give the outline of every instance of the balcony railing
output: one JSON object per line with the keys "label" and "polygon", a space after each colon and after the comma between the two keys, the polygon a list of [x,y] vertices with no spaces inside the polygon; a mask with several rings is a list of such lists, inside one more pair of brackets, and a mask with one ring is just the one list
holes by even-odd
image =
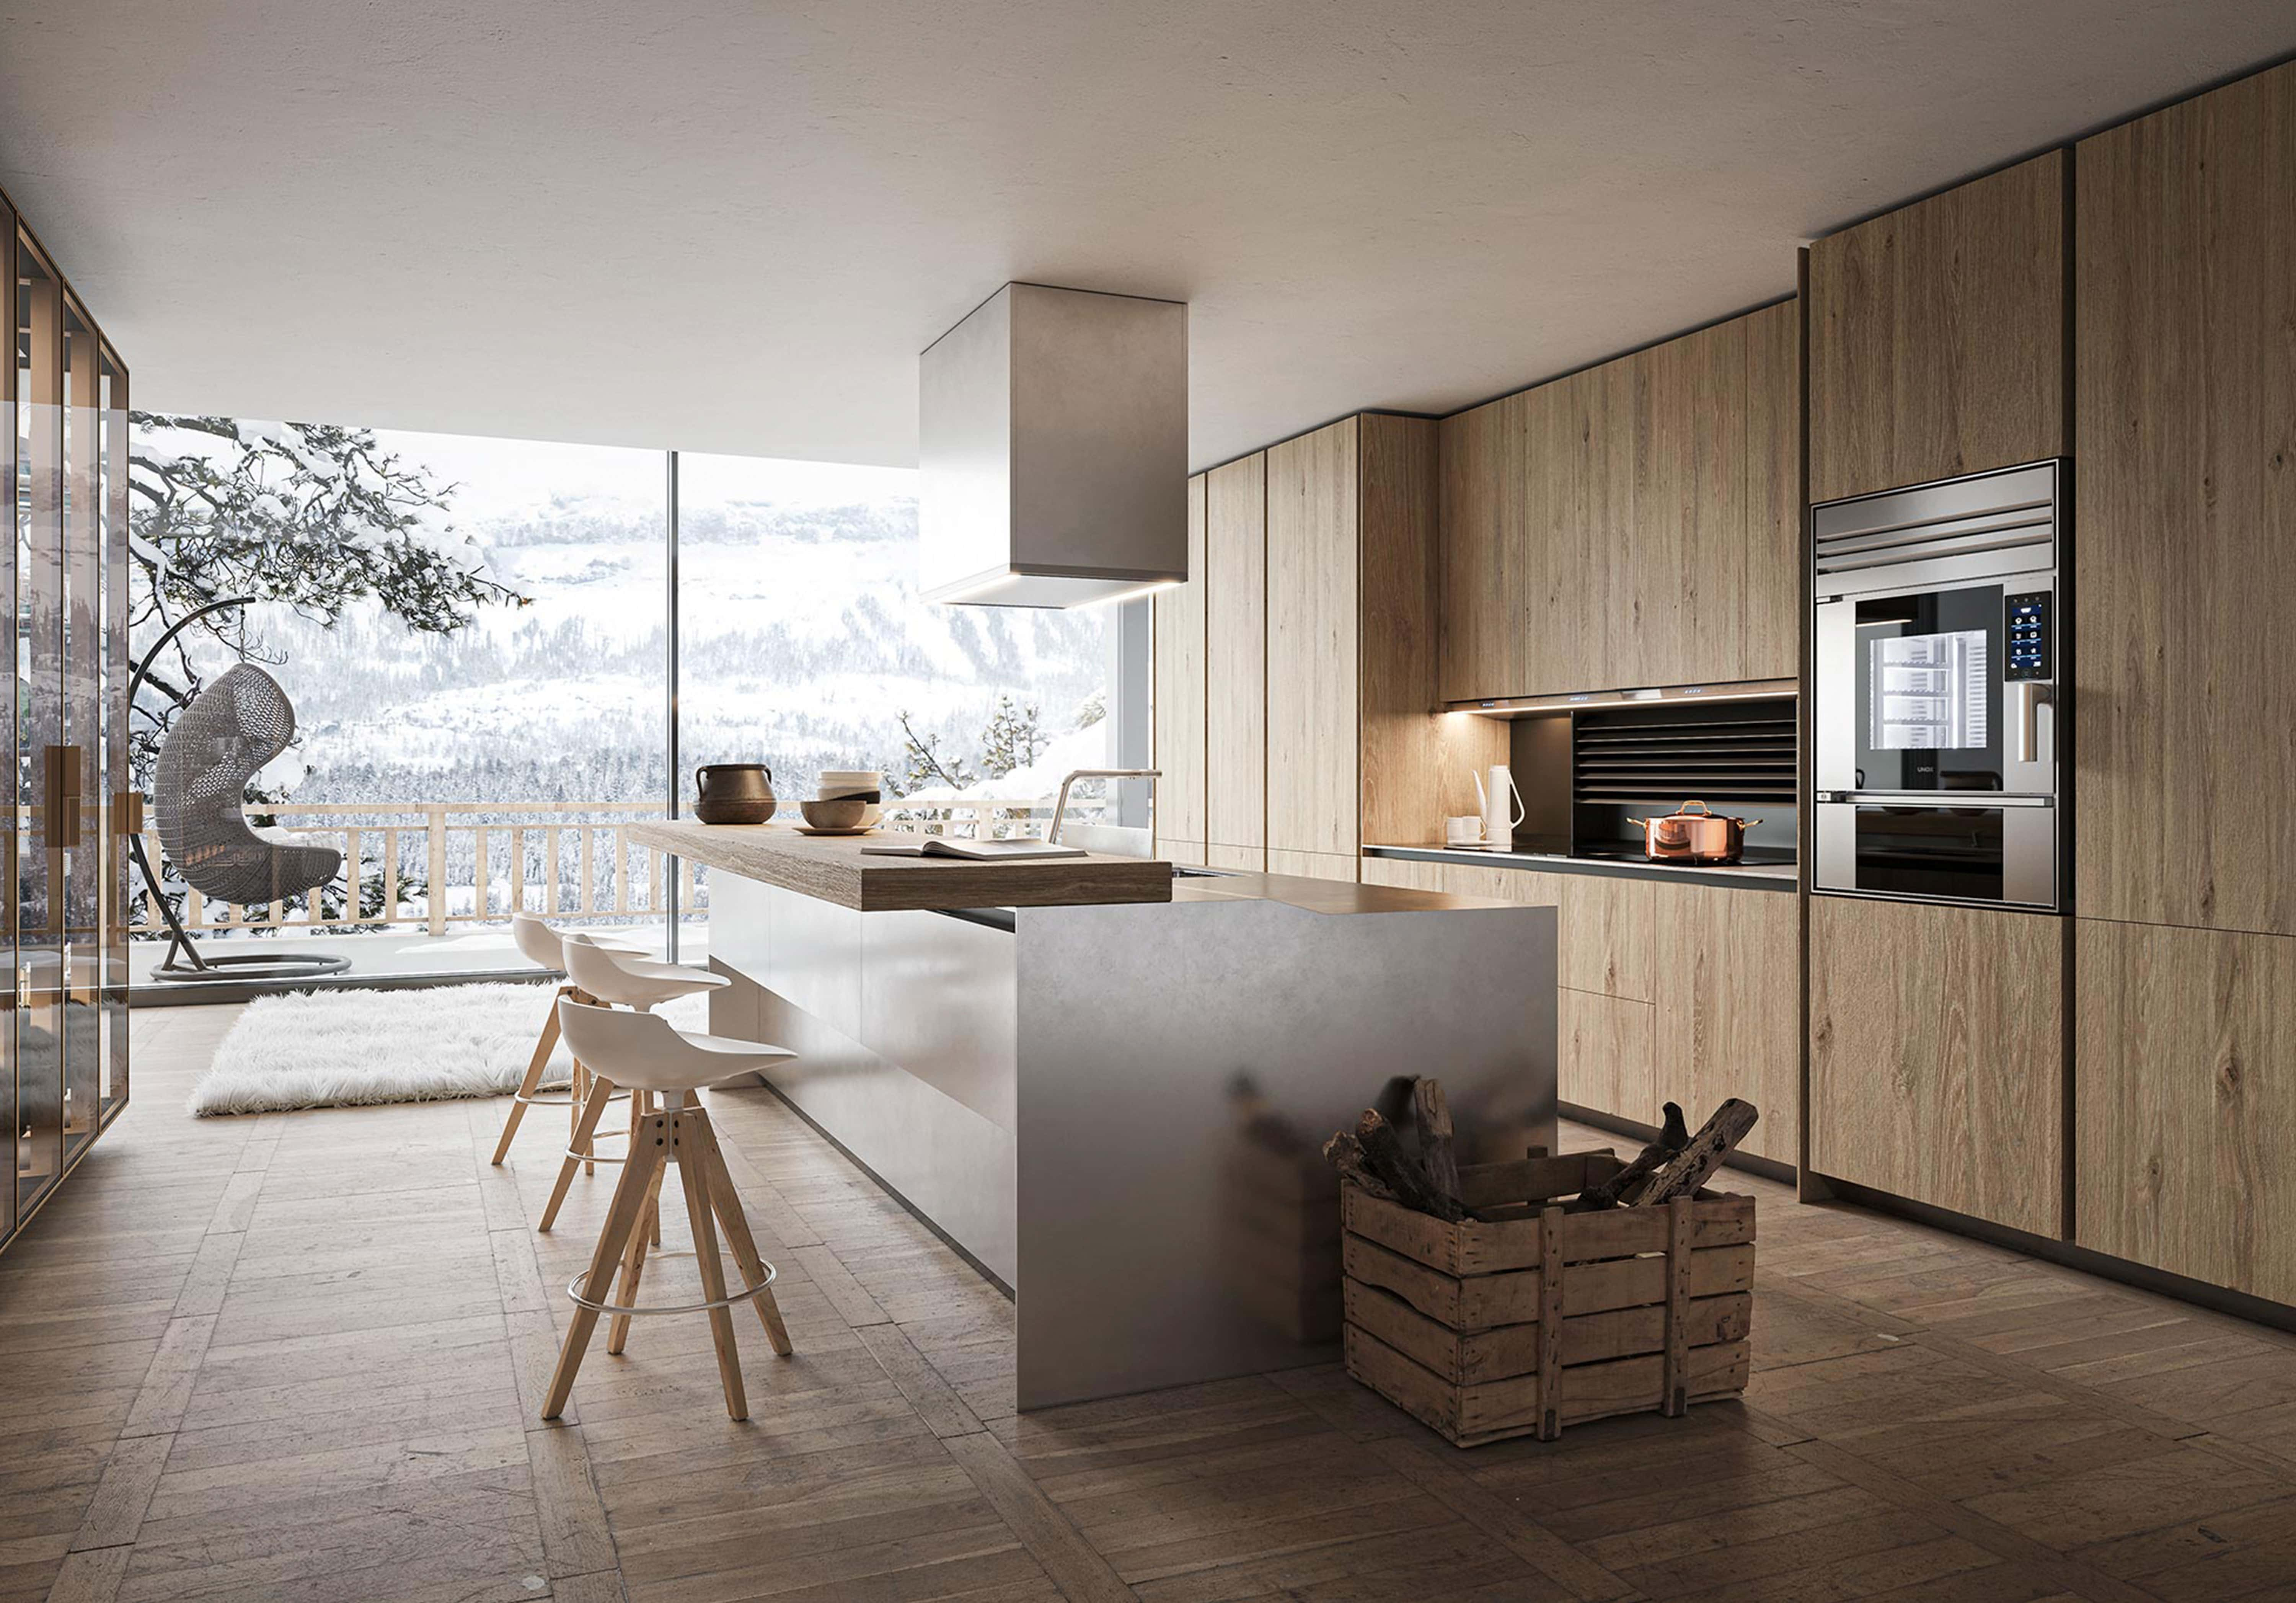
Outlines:
{"label": "balcony railing", "polygon": [[[187,931],[209,933],[348,931],[421,925],[433,936],[454,928],[506,920],[514,910],[594,922],[659,917],[666,913],[665,852],[627,840],[627,825],[664,816],[660,803],[583,802],[425,802],[393,804],[348,802],[248,807],[251,820],[335,846],[344,853],[344,873],[316,895],[250,907],[218,904],[187,888],[178,912]],[[885,826],[930,834],[1040,835],[1051,822],[1051,799],[969,799],[914,806],[887,805]],[[160,938],[167,931],[158,901],[138,877],[131,933],[136,938]],[[686,914],[707,909],[707,875],[679,859],[676,905]],[[1100,798],[1078,797],[1070,802],[1073,819],[1092,822],[1104,804]],[[149,861],[162,865],[157,832],[147,827],[144,842]]]}

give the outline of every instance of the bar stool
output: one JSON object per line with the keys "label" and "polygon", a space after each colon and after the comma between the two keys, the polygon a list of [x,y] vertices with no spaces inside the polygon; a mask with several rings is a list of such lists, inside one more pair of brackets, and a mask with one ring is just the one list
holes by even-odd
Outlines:
{"label": "bar stool", "polygon": [[[773,1351],[785,1357],[793,1351],[771,1288],[777,1271],[760,1258],[706,1111],[693,1098],[698,1089],[753,1073],[792,1053],[771,1045],[677,1030],[658,1015],[582,1004],[570,998],[557,1004],[564,1036],[576,1054],[592,1065],[598,1078],[664,1097],[667,1106],[643,1114],[634,1124],[632,1146],[588,1268],[568,1284],[568,1294],[576,1305],[542,1411],[546,1420],[560,1418],[602,1313],[611,1315],[609,1353],[621,1352],[631,1317],[706,1311],[729,1417],[741,1421],[749,1416],[730,1309],[743,1299],[753,1302]],[[674,1306],[640,1307],[635,1300],[648,1253],[644,1213],[672,1165],[679,1173],[704,1300]],[[718,1251],[717,1228],[720,1226],[745,1283],[728,1292]],[[599,1292],[619,1264],[620,1282],[613,1301]]]}
{"label": "bar stool", "polygon": [[[625,1007],[643,1013],[665,1001],[726,986],[727,977],[703,970],[641,958],[611,949],[577,933],[561,942],[570,982],[583,992],[585,1003]],[[545,1232],[552,1228],[578,1167],[592,1161],[591,1147],[601,1116],[618,1091],[614,1079],[575,1052],[588,1072],[587,1089],[571,1140],[537,1228]],[[651,1110],[649,1095],[642,1090],[631,1097],[632,1130]],[[648,1209],[648,1232],[659,1241],[658,1218]],[[595,1158],[595,1162],[627,1163],[627,1159]],[[566,999],[558,1005],[562,1025]]]}
{"label": "bar stool", "polygon": [[[580,1110],[587,1092],[588,1073],[578,1056],[573,1063],[571,1082],[566,1090],[544,1089],[544,1076],[561,1032],[555,1003],[570,997],[580,1002],[591,999],[570,978],[557,988],[540,1031],[539,1040],[516,1092],[491,1163],[498,1166],[504,1163],[528,1106],[564,1105],[569,1109],[570,1134],[578,1127]],[[521,911],[512,913],[512,926],[514,941],[523,956],[545,970],[566,973],[562,935],[537,915]],[[634,953],[636,949],[615,947]]]}

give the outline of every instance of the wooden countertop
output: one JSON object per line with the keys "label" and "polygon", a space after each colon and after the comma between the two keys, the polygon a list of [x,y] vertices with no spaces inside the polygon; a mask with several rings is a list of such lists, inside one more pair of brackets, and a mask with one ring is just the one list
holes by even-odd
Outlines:
{"label": "wooden countertop", "polygon": [[1061,906],[1170,901],[1173,893],[1169,862],[1101,854],[1029,861],[975,862],[948,858],[906,858],[863,854],[862,846],[902,838],[889,830],[859,836],[803,835],[792,825],[710,826],[690,820],[660,820],[624,825],[628,838],[693,862],[860,911],[940,910],[992,907]]}

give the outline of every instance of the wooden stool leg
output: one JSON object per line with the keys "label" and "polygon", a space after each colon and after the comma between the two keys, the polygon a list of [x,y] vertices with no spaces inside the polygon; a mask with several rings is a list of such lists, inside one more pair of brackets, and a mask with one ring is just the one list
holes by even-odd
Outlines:
{"label": "wooden stool leg", "polygon": [[[584,1295],[600,1300],[598,1287],[609,1284],[627,1241],[639,1229],[644,1202],[668,1154],[661,1139],[650,1130],[644,1142],[635,1142],[615,1193],[584,1283]],[[598,1311],[578,1303],[556,1365],[541,1417],[554,1420],[561,1416],[595,1328]]]}
{"label": "wooden stool leg", "polygon": [[[584,1169],[585,1176],[594,1175],[595,1165],[589,1156],[594,1150],[594,1132],[583,1131],[578,1119],[575,1122],[570,1146],[585,1154]],[[580,1099],[586,1102],[594,1078],[587,1067],[578,1061],[575,1066],[583,1088]]]}
{"label": "wooden stool leg", "polygon": [[[667,1115],[677,1133],[672,1158],[679,1171],[690,1219],[704,1298],[714,1301],[726,1296],[726,1284],[719,1255],[706,1174],[706,1141],[686,1144],[697,1122],[683,1111]],[[729,1416],[735,1420],[746,1420],[749,1412],[729,1308],[720,1306],[709,1311],[711,1336]]]}
{"label": "wooden stool leg", "polygon": [[[581,1161],[575,1155],[593,1133],[613,1093],[613,1083],[602,1076],[591,1076],[590,1089],[582,1105],[581,1116],[576,1130],[576,1139],[570,1145],[537,1228],[538,1231],[549,1231]],[[631,1145],[635,1150],[637,1143],[634,1135]]]}
{"label": "wooden stool leg", "polygon": [[[622,1276],[613,1301],[626,1306],[635,1305],[641,1282],[648,1245],[646,1230],[633,1229],[622,1260]],[[609,1319],[608,1353],[619,1356],[624,1351],[633,1316],[617,1313]],[[657,1216],[663,1172],[657,1168],[648,1191],[646,1207],[649,1216]]]}
{"label": "wooden stool leg", "polygon": [[[753,1285],[764,1279],[766,1271],[729,1171],[724,1161],[711,1125],[704,1114],[694,1121],[714,1208],[734,1256],[746,1283]],[[773,1292],[768,1288],[752,1300],[773,1350],[780,1356],[791,1356],[793,1348]]]}
{"label": "wooden stool leg", "polygon": [[[541,1085],[549,1058],[558,1039],[560,1029],[554,1001],[540,1033],[537,1046],[523,1075],[517,1094],[520,1097],[531,1097]],[[504,1163],[529,1104],[514,1099],[509,1110],[506,1122],[491,1160],[492,1164],[498,1166]]]}

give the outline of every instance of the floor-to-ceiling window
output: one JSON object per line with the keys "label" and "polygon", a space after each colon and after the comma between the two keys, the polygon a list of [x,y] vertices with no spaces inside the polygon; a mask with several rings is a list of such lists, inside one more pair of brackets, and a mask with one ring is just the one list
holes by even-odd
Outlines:
{"label": "floor-to-ceiling window", "polygon": [[277,680],[296,709],[297,742],[249,785],[253,823],[318,836],[344,853],[347,868],[330,886],[264,908],[213,906],[163,864],[160,886],[136,885],[138,935],[156,939],[171,912],[195,939],[356,949],[355,972],[471,972],[518,966],[506,922],[515,908],[657,935],[673,901],[685,914],[684,957],[701,949],[707,883],[622,838],[620,825],[693,802],[695,769],[710,762],[767,762],[785,802],[806,797],[828,767],[882,772],[897,819],[925,827],[1006,833],[1042,829],[1061,774],[1114,758],[1112,708],[1145,688],[1124,672],[1119,613],[931,606],[916,596],[916,474],[910,471],[229,419],[137,414],[133,514],[135,654],[156,654],[134,719],[137,778],[149,788],[160,744],[190,698],[235,662],[255,662]]}
{"label": "floor-to-ceiling window", "polygon": [[[1111,609],[1059,611],[931,604],[918,596],[917,473],[904,470],[678,453],[678,750],[682,805],[692,806],[698,768],[716,762],[765,762],[784,803],[811,797],[824,769],[880,773],[893,819],[913,826],[996,833],[1040,831],[1062,773],[1110,765]],[[696,886],[690,910],[706,910],[706,886]]]}

